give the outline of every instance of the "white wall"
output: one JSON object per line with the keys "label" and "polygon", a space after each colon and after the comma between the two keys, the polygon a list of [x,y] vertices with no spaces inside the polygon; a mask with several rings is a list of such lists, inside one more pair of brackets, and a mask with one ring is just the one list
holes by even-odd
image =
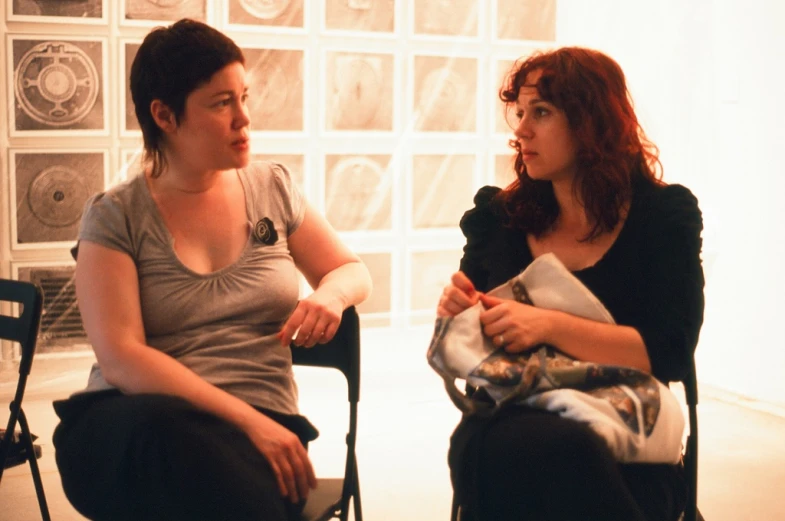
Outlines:
{"label": "white wall", "polygon": [[719,95],[713,100],[716,113],[714,134],[715,156],[708,177],[716,177],[718,205],[722,217],[718,222],[718,252],[708,292],[707,318],[700,360],[705,380],[765,400],[785,405],[785,338],[780,327],[785,321],[782,293],[785,288],[783,257],[785,253],[785,168],[781,157],[785,146],[785,98],[782,93],[785,79],[785,4],[775,0],[758,0],[743,2],[726,0],[717,2],[713,36],[716,47],[714,77]]}
{"label": "white wall", "polygon": [[785,144],[785,3],[775,0],[663,0],[656,2],[637,0],[559,0],[559,42],[591,46],[613,55],[625,70],[636,105],[647,133],[661,148],[666,181],[686,184],[698,197],[705,217],[704,257],[707,280],[705,321],[697,354],[700,381],[758,399],[785,405],[785,341],[780,326],[785,320],[780,294],[785,290],[785,273],[782,268],[785,251],[785,170],[781,157]]}

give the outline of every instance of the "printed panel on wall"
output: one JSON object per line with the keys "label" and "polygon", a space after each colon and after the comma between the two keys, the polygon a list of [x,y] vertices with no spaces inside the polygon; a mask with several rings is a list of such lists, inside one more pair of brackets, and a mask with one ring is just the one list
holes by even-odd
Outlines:
{"label": "printed panel on wall", "polygon": [[129,40],[123,39],[119,41],[120,65],[118,69],[120,73],[121,100],[120,123],[120,133],[124,136],[141,136],[140,126],[136,117],[134,104],[132,98],[130,87],[130,78],[131,66],[141,44],[141,40]]}
{"label": "printed panel on wall", "polygon": [[512,136],[513,127],[516,123],[514,116],[515,111],[514,108],[508,108],[504,102],[500,99],[499,94],[500,90],[506,85],[506,81],[516,60],[499,60],[495,62],[495,81],[491,88],[491,92],[494,102],[494,124],[493,128],[496,133]]}
{"label": "printed panel on wall", "polygon": [[76,240],[81,217],[87,199],[96,193],[104,190],[106,171],[108,167],[108,153],[102,150],[89,151],[12,149],[10,153],[10,173],[12,193],[14,198],[11,202],[13,248],[18,249],[29,249],[51,247],[70,247]]}
{"label": "printed panel on wall", "polygon": [[373,286],[371,294],[367,300],[357,306],[358,313],[360,313],[363,327],[385,327],[390,325],[389,315],[392,308],[392,254],[388,252],[375,252],[371,253],[358,253],[359,258],[364,262],[370,273]]}
{"label": "printed panel on wall", "polygon": [[478,36],[478,0],[412,0],[410,6],[412,22],[411,26],[413,34],[418,35],[445,37],[467,37],[474,38]]}
{"label": "printed panel on wall", "polygon": [[105,57],[106,39],[100,38],[33,35],[9,35],[8,45],[9,65],[8,83],[10,136],[103,135],[108,134],[107,113],[105,108],[106,92],[106,68]]}
{"label": "printed panel on wall", "polygon": [[143,161],[143,148],[141,143],[135,147],[121,147],[119,151],[119,164],[117,169],[111,172],[107,178],[106,189],[114,186],[142,173]]}
{"label": "printed panel on wall", "polygon": [[413,57],[414,105],[415,130],[426,132],[476,132],[477,62],[475,58],[418,55]]}
{"label": "printed panel on wall", "polygon": [[325,85],[323,89],[325,93],[325,128],[329,131],[393,131],[394,84],[394,55],[390,54],[328,51],[326,55]]}
{"label": "printed panel on wall", "polygon": [[462,250],[436,250],[432,251],[411,251],[409,258],[409,310],[415,312],[426,312],[412,317],[412,323],[429,323],[433,320],[440,297],[446,285],[450,283],[451,275],[459,270],[459,266],[462,255]]}
{"label": "printed panel on wall", "polygon": [[554,41],[556,36],[556,0],[495,0],[496,15],[494,19],[495,31],[495,37],[500,40],[527,40]]}
{"label": "printed panel on wall", "polygon": [[281,164],[288,170],[295,184],[303,191],[305,190],[305,156],[301,154],[252,154],[251,161],[255,162],[260,161],[267,161]]}
{"label": "printed panel on wall", "polygon": [[412,171],[411,196],[412,203],[411,224],[414,229],[443,228],[456,228],[464,212],[471,208],[475,187],[474,179],[476,164],[476,155],[438,155],[424,154],[412,156]]}
{"label": "printed panel on wall", "polygon": [[212,2],[208,0],[121,0],[123,8],[120,17],[120,25],[136,25],[149,26],[162,25],[161,22],[173,22],[183,18],[188,18],[209,23],[209,14],[212,7]]}
{"label": "printed panel on wall", "polygon": [[302,31],[304,27],[305,9],[305,4],[303,0],[225,0],[224,5],[224,22],[229,29],[256,31],[269,29]]}
{"label": "printed panel on wall", "polygon": [[325,216],[335,229],[339,231],[387,230],[392,227],[392,194],[393,174],[391,170],[391,155],[378,154],[376,155],[326,155],[324,159],[325,173]]}
{"label": "printed panel on wall", "polygon": [[303,109],[304,91],[303,82],[304,54],[302,50],[268,49],[244,47],[243,51],[246,61],[247,81],[249,87],[247,105],[251,122],[250,127],[252,131],[295,131],[302,132],[304,128]]}
{"label": "printed panel on wall", "polygon": [[492,156],[493,162],[493,166],[492,171],[494,176],[492,182],[496,186],[504,188],[510,184],[517,178],[514,170],[514,166],[516,155],[511,149],[510,153],[504,154],[495,154]]}
{"label": "printed panel on wall", "polygon": [[77,302],[74,283],[74,263],[50,262],[20,262],[13,265],[14,276],[18,280],[39,284],[44,294],[43,310],[36,350],[38,354],[67,351],[90,350],[86,334]]}
{"label": "printed panel on wall", "polygon": [[47,23],[107,24],[107,0],[6,0],[8,21]]}
{"label": "printed panel on wall", "polygon": [[395,0],[327,0],[324,9],[324,25],[326,30],[335,31],[355,31],[385,33],[392,33],[395,29]]}

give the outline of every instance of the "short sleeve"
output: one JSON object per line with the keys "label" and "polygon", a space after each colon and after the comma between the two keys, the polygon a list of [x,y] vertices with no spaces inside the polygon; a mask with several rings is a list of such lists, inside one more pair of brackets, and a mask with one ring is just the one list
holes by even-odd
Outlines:
{"label": "short sleeve", "polygon": [[644,261],[646,265],[644,312],[639,314],[639,323],[635,325],[642,337],[647,349],[654,375],[664,381],[683,380],[687,375],[703,321],[704,307],[704,278],[701,257],[703,222],[697,199],[688,189],[680,185],[670,185],[661,189],[654,197],[651,203]]}
{"label": "short sleeve", "polygon": [[277,163],[272,163],[270,166],[276,186],[279,191],[281,207],[286,223],[287,235],[291,235],[299,227],[303,220],[306,206],[304,197],[300,189],[293,180],[289,171],[284,165]]}
{"label": "short sleeve", "polygon": [[466,239],[466,243],[463,249],[463,256],[460,263],[460,269],[472,282],[479,291],[488,291],[488,282],[490,271],[486,265],[487,260],[493,257],[488,250],[492,243],[494,234],[498,231],[500,224],[498,215],[493,206],[494,199],[501,191],[500,187],[484,186],[477,193],[474,198],[475,206],[464,214],[460,221],[460,227]]}
{"label": "short sleeve", "polygon": [[[133,258],[133,249],[126,212],[122,203],[117,197],[110,193],[104,192],[93,196],[87,202],[84,209],[77,240],[87,240],[127,254]],[[73,257],[77,258],[78,244],[72,250]]]}

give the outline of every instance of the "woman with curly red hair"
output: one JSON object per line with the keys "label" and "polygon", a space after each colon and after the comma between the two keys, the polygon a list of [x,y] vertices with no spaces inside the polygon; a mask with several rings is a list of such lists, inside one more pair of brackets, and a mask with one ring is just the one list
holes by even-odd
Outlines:
{"label": "woman with curly red hair", "polygon": [[[635,368],[649,373],[666,384],[686,376],[703,319],[704,281],[700,257],[702,218],[696,199],[685,186],[663,184],[657,148],[646,138],[635,114],[622,69],[613,59],[597,51],[573,47],[538,53],[515,64],[499,96],[515,114],[514,139],[516,180],[504,189],[486,186],[475,195],[475,207],[464,214],[460,224],[467,241],[460,267],[440,298],[438,316],[453,316],[481,300],[486,309],[481,316],[484,333],[512,353],[548,343],[576,359]],[[686,503],[686,486],[681,467],[668,464],[622,464],[615,460],[605,441],[585,424],[545,411],[514,405],[489,418],[465,416],[451,438],[449,460],[454,489],[462,508],[462,520],[677,520]],[[617,324],[602,324],[557,311],[497,299],[484,293],[518,274],[537,257],[552,252],[609,309]]]}

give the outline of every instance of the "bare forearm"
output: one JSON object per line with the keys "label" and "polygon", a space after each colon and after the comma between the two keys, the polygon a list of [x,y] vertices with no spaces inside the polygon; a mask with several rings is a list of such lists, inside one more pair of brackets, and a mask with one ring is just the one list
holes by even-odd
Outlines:
{"label": "bare forearm", "polygon": [[344,308],[358,304],[365,300],[370,293],[372,284],[369,273],[365,265],[361,262],[350,262],[340,266],[326,274],[318,283],[317,290],[323,292],[329,292],[336,296],[342,303]]}
{"label": "bare forearm", "polygon": [[599,363],[637,368],[648,373],[651,369],[651,365],[645,345],[641,336],[636,329],[628,326],[600,323],[565,313],[561,312],[554,312],[553,318],[554,322],[547,343],[555,346],[562,351],[578,359]]}
{"label": "bare forearm", "polygon": [[175,359],[151,347],[144,345],[134,345],[116,349],[111,361],[105,360],[101,366],[107,381],[127,394],[155,393],[181,397],[198,408],[219,417],[244,430],[253,421],[258,421],[262,415],[248,404],[209,383]]}

